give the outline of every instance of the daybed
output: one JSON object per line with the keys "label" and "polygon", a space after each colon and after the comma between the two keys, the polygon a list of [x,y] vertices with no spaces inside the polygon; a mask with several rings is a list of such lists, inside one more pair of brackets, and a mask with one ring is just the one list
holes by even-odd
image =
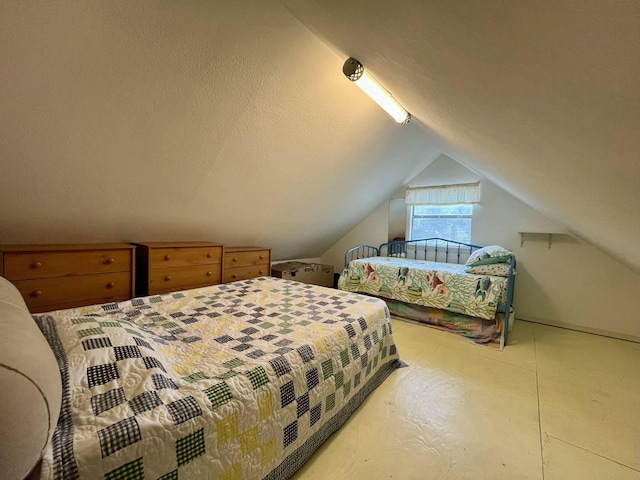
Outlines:
{"label": "daybed", "polygon": [[[2,449],[0,459],[8,478],[23,478],[45,450],[37,471],[43,479],[180,479],[286,479],[298,469],[333,431],[338,429],[371,391],[399,364],[387,307],[380,299],[301,283],[267,277],[108,304],[88,306],[30,316],[17,290],[0,276],[0,323],[11,328],[11,348],[0,347],[2,390]],[[13,384],[21,390],[14,396]]]}
{"label": "daybed", "polygon": [[349,249],[345,255],[345,266],[338,283],[339,288],[346,291],[363,293],[383,298],[395,314],[457,331],[479,343],[498,340],[501,349],[508,341],[508,326],[512,320],[511,307],[514,293],[516,260],[512,252],[498,246],[484,247],[438,238],[389,242],[376,247],[365,244]]}

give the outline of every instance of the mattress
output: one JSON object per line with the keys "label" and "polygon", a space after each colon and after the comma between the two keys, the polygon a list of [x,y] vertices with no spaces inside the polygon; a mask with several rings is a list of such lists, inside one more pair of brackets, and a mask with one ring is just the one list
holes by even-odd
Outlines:
{"label": "mattress", "polygon": [[446,310],[488,320],[494,319],[499,303],[503,300],[506,293],[507,279],[503,277],[473,275],[465,272],[465,265],[392,257],[373,257],[351,261],[340,276],[338,286],[341,290],[368,294],[409,303]]}
{"label": "mattress", "polygon": [[41,468],[41,478],[140,479],[215,478],[226,480],[288,478],[332,432],[336,430],[375,387],[399,364],[386,304],[378,299],[298,282],[265,277],[257,279],[118,303],[65,310],[34,316],[57,357],[63,381],[62,412],[52,440],[46,447]]}

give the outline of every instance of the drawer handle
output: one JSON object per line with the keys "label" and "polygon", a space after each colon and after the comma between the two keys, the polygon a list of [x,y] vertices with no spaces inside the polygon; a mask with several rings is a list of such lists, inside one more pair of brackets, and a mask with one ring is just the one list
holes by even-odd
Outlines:
{"label": "drawer handle", "polygon": [[32,262],[30,266],[32,267],[30,268],[40,268],[42,265],[42,263],[38,261],[34,261],[36,262]]}
{"label": "drawer handle", "polygon": [[238,277],[237,276],[236,274],[232,274],[232,278],[234,279]]}
{"label": "drawer handle", "polygon": [[259,270],[259,274],[263,275],[262,274],[264,273],[263,270]]}
{"label": "drawer handle", "polygon": [[170,254],[166,254],[168,255],[165,255],[164,259],[165,261],[169,261],[171,259],[171,255]]}
{"label": "drawer handle", "polygon": [[30,296],[35,298],[36,297],[40,297],[38,296],[42,295],[42,291],[40,290],[36,290],[32,292],[31,292]]}
{"label": "drawer handle", "polygon": [[207,271],[209,272],[206,272],[207,277],[208,276],[212,276],[213,272],[211,271]]}
{"label": "drawer handle", "polygon": [[206,257],[208,258],[212,258],[213,256],[213,254],[209,252],[210,253],[207,253]]}
{"label": "drawer handle", "polygon": [[109,265],[114,263],[115,262],[115,258],[111,257],[109,258],[107,258],[104,263],[105,264]]}
{"label": "drawer handle", "polygon": [[167,282],[171,280],[171,277],[169,276],[165,276],[164,279],[165,282]]}
{"label": "drawer handle", "polygon": [[237,257],[233,257],[232,260],[234,262],[238,261],[238,258]]}
{"label": "drawer handle", "polygon": [[265,258],[264,255],[260,255],[259,258],[259,259],[263,260]]}
{"label": "drawer handle", "polygon": [[115,283],[113,282],[109,282],[106,286],[106,288],[110,289],[114,287],[115,285]]}

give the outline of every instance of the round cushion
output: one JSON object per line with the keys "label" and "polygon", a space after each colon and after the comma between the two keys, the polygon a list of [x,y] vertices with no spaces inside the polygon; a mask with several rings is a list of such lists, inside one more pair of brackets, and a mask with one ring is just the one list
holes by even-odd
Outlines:
{"label": "round cushion", "polygon": [[4,468],[0,475],[4,478],[24,478],[38,462],[47,443],[51,437],[55,428],[60,410],[62,391],[62,386],[58,364],[49,345],[31,316],[18,290],[4,278],[0,277],[0,464]]}

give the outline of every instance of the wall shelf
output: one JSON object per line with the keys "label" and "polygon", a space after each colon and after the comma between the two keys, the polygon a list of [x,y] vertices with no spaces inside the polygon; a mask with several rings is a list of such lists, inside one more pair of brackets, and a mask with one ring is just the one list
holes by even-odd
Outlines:
{"label": "wall shelf", "polygon": [[525,240],[526,236],[546,236],[548,243],[548,248],[551,248],[554,235],[566,235],[569,233],[557,231],[553,232],[530,231],[517,232],[520,234],[521,242],[521,247],[523,247]]}

